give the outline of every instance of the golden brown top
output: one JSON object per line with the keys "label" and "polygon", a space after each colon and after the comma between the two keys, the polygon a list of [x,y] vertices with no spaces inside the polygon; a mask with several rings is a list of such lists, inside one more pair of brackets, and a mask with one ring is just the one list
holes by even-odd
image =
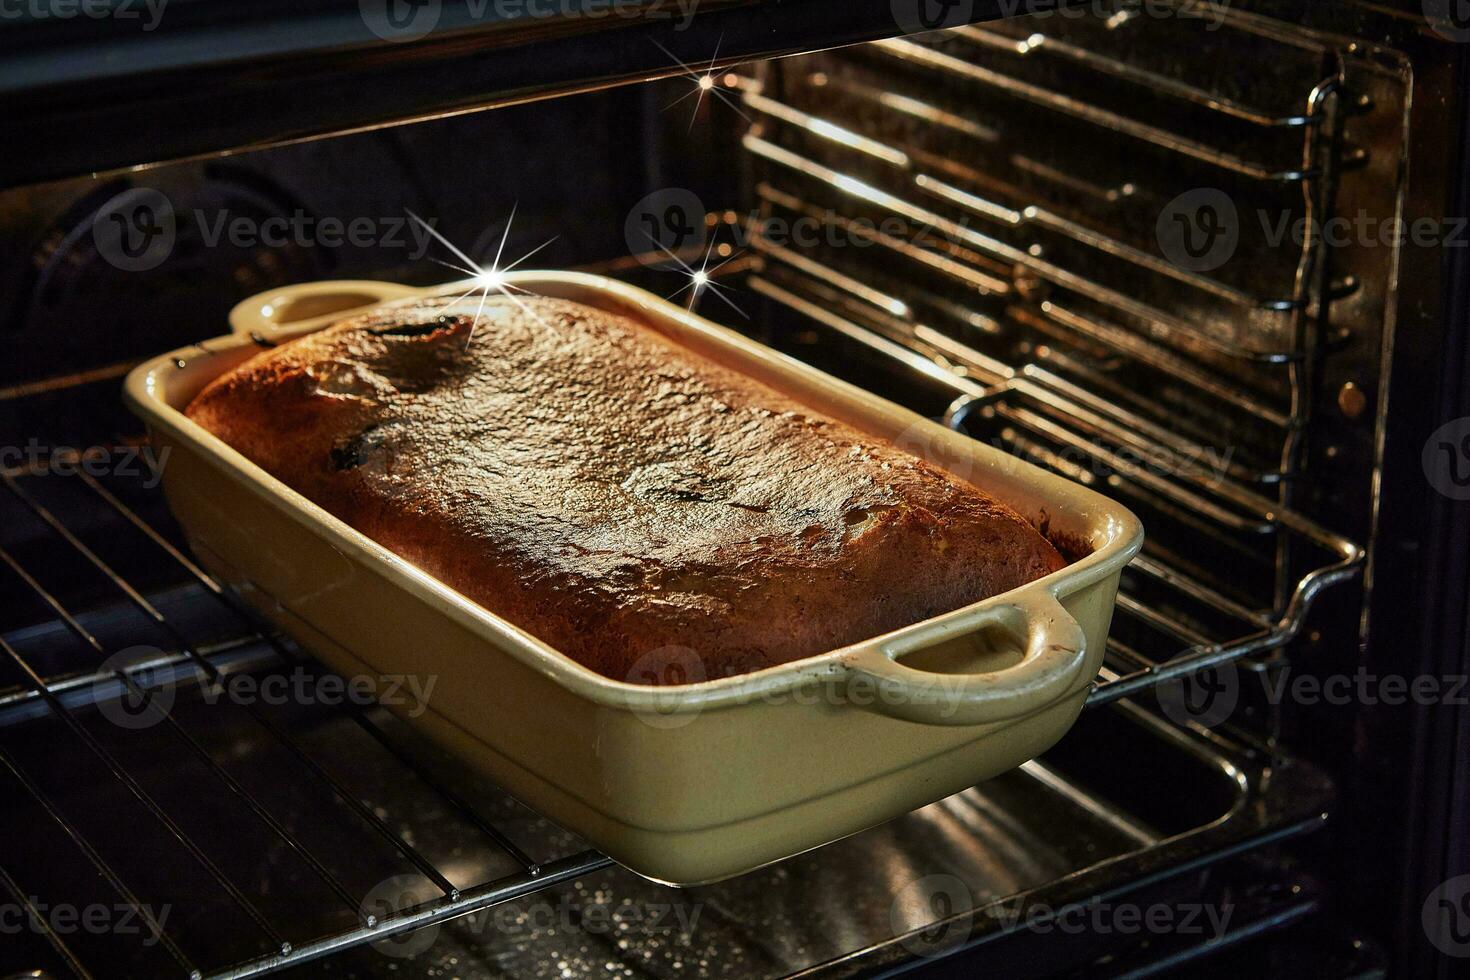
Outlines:
{"label": "golden brown top", "polygon": [[692,649],[706,677],[735,673],[821,653],[1007,590],[1062,566],[1057,552],[1021,517],[976,489],[885,443],[807,410],[785,395],[696,355],[635,320],[559,299],[491,297],[471,331],[478,298],[451,305],[439,299],[380,309],[259,355],[204,389],[187,413],[271,473],[395,552],[568,655],[618,679],[642,680],[640,662],[661,662],[661,647]]}

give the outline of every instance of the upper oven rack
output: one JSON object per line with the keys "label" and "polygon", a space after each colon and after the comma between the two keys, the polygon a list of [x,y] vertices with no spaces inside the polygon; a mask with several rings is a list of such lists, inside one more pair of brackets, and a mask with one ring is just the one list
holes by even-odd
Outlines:
{"label": "upper oven rack", "polygon": [[[1344,119],[1363,108],[1345,89],[1344,53],[1314,38],[1266,30],[1253,19],[1213,5],[1173,5],[1174,16],[1147,17],[1149,31],[1170,34],[1167,45],[1131,43],[1144,20],[1122,3],[1111,16],[1023,17],[761,65],[751,76],[725,76],[739,92],[751,126],[743,138],[763,219],[804,219],[869,241],[892,262],[866,262],[857,249],[802,250],[849,280],[870,285],[891,275],[887,293],[921,300],[897,315],[961,340],[974,333],[1002,339],[1021,330],[1049,341],[1003,359],[1023,360],[1130,412],[1159,441],[1229,437],[1238,451],[1230,476],[1291,506],[1320,358],[1343,340],[1329,332],[1329,306],[1360,290],[1352,275],[1336,276],[1316,223],[1330,213],[1340,173],[1366,165],[1368,154],[1345,138]],[[1236,257],[1226,264],[1197,268],[1169,251],[1162,237],[1164,214],[1202,194],[1227,195],[1238,208]],[[1195,64],[1177,52],[1226,44],[1233,68]],[[928,242],[852,228],[894,219],[919,230]],[[1096,365],[1111,357],[1130,363],[1135,384],[1118,386]],[[1300,240],[1284,239],[1267,229],[1268,217],[1285,228],[1299,218]],[[1198,395],[1141,396],[1139,383],[1166,393],[1184,383]]]}
{"label": "upper oven rack", "polygon": [[[0,118],[0,137],[7,145],[45,147],[45,152],[8,154],[0,159],[0,188],[269,146],[696,71],[898,34],[904,19],[891,0],[631,0],[614,4],[568,0],[557,4],[444,2],[403,4],[332,0],[215,0],[171,3],[153,15],[114,0],[106,17],[23,14],[0,21],[0,95],[8,109]],[[1054,6],[1057,0],[976,0],[965,7],[973,21]]]}
{"label": "upper oven rack", "polygon": [[[1344,123],[1365,105],[1348,87],[1348,51],[1216,5],[1170,4],[1152,18],[1117,3],[1111,15],[1023,17],[769,63],[722,81],[738,93],[749,126],[743,136],[755,209],[740,231],[754,266],[748,285],[785,315],[784,334],[847,337],[903,375],[946,393],[945,423],[1121,499],[1140,513],[1150,532],[1143,557],[1126,573],[1106,662],[1090,703],[1103,703],[1289,643],[1321,590],[1356,577],[1365,559],[1361,547],[1299,512],[1303,455],[1323,365],[1344,338],[1331,333],[1331,308],[1361,286],[1350,276],[1333,276],[1331,250],[1313,228],[1332,213],[1340,175],[1369,161]],[[1238,240],[1224,262],[1194,265],[1171,249],[1163,228],[1172,208],[1211,195],[1235,209]],[[1300,238],[1272,238],[1266,219],[1301,222]],[[818,229],[811,241],[796,241],[791,230],[803,222]],[[1226,60],[1182,56],[1183,51],[1230,53]],[[1134,43],[1146,20],[1153,44]]]}
{"label": "upper oven rack", "polygon": [[[1206,583],[1201,572],[1180,567],[1184,558],[1147,539],[1144,552],[1125,571],[1104,667],[1087,702],[1092,707],[1132,696],[1164,683],[1286,645],[1299,634],[1314,600],[1323,590],[1356,578],[1366,556],[1358,545],[1266,497],[1226,481],[1187,471],[1176,477],[1162,475],[1113,451],[1082,426],[1091,414],[1044,383],[1048,372],[1030,365],[1014,370],[952,343],[939,347],[885,334],[873,320],[864,325],[847,316],[854,306],[830,286],[769,260],[763,269],[749,275],[746,285],[806,324],[854,340],[904,372],[948,388],[954,397],[942,420],[959,431],[973,431],[977,423],[1001,437],[1000,445],[1043,466],[1114,495],[1146,494],[1193,518],[1193,528],[1202,535],[1220,535],[1222,527],[1244,539],[1280,536],[1308,546],[1324,559],[1284,585],[1282,602],[1256,604]],[[1174,448],[1155,442],[1142,456],[1172,462],[1174,470],[1185,471]],[[1135,448],[1148,446],[1147,436],[1134,430],[1126,441]],[[1064,446],[1066,455],[1046,447]]]}

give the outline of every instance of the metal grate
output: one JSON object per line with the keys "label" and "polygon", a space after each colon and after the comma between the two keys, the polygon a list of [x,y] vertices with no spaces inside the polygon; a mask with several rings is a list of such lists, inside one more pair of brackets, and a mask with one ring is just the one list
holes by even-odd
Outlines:
{"label": "metal grate", "polygon": [[[763,65],[739,86],[753,122],[746,139],[764,218],[815,220],[853,235],[853,222],[898,219],[927,234],[922,245],[895,235],[874,236],[872,251],[820,247],[801,250],[858,282],[897,284],[886,291],[906,300],[898,319],[961,339],[976,335],[1007,363],[1043,362],[1060,376],[1130,410],[1149,424],[1204,441],[1227,432],[1243,456],[1231,477],[1290,497],[1312,404],[1313,361],[1338,339],[1327,334],[1328,305],[1359,289],[1352,277],[1333,279],[1315,222],[1331,210],[1338,173],[1366,163],[1367,151],[1346,144],[1341,120],[1359,107],[1344,94],[1342,52],[1218,8],[1219,25],[1202,19],[1200,5],[1185,5],[1168,19],[1119,4],[1111,16],[1022,18]],[[1237,254],[1224,267],[1195,269],[1161,248],[1158,218],[1182,198],[1215,191],[1239,206]],[[1307,229],[1300,241],[1276,240],[1247,219],[1258,210]],[[1221,64],[1201,63],[1201,50],[1218,50]]]}
{"label": "metal grate", "polygon": [[[1309,230],[1332,209],[1338,173],[1367,159],[1342,136],[1342,119],[1359,105],[1345,95],[1342,51],[1284,26],[1213,7],[1183,5],[1169,19],[1120,4],[1105,15],[1020,18],[763,64],[749,77],[729,77],[751,119],[744,139],[758,212],[746,236],[759,267],[748,278],[788,337],[808,334],[865,351],[897,376],[945,393],[945,423],[1122,500],[1140,514],[1149,532],[1144,554],[1126,573],[1104,669],[1090,703],[1107,703],[1175,678],[1283,646],[1297,636],[1317,594],[1359,574],[1364,551],[1297,510],[1305,434],[1312,423],[1320,365],[1339,341],[1330,331],[1330,306],[1359,288],[1351,278],[1333,279],[1324,243],[1312,234],[1275,243],[1241,219],[1235,256],[1218,269],[1196,271],[1174,260],[1157,228],[1172,201],[1223,187],[1241,215],[1277,213]],[[804,223],[821,231],[805,242],[777,235]]]}
{"label": "metal grate", "polygon": [[[217,661],[221,652],[251,648],[279,668],[310,663],[106,485],[72,457],[32,462],[25,468],[0,471],[5,491],[51,535],[49,541],[28,543],[29,547],[64,548],[104,580],[124,602],[172,642],[168,653],[144,663],[128,663],[84,623],[88,616],[68,607],[11,548],[0,547],[4,574],[54,617],[85,657],[75,668],[49,674],[18,648],[26,644],[0,636],[0,652],[21,682],[0,704],[0,718],[13,721],[45,714],[63,723],[67,731],[145,811],[178,853],[176,861],[195,863],[236,914],[236,921],[254,931],[259,955],[230,965],[204,962],[150,912],[101,844],[95,844],[13,750],[0,745],[0,765],[122,903],[140,912],[148,929],[182,976],[233,978],[264,974],[347,947],[373,941],[516,898],[609,865],[610,860],[591,849],[538,861],[424,766],[361,708],[348,701],[339,708],[375,745],[413,773],[439,801],[481,834],[484,844],[510,860],[516,871],[466,886],[456,886],[442,869],[381,815],[264,706],[251,702],[241,706],[261,732],[289,755],[359,826],[435,887],[437,897],[383,914],[375,910],[297,833],[276,816],[270,803],[244,785],[159,698],[156,677],[173,668],[172,676],[218,685],[227,679]],[[356,920],[352,927],[317,936],[290,937],[218,863],[214,843],[184,825],[135,773],[117,748],[106,745],[83,718],[106,678],[115,681],[117,693],[131,695],[172,740],[202,766],[217,789],[226,792],[279,845],[295,855]],[[234,641],[203,649],[146,594],[56,514],[42,497],[58,480],[80,488],[116,518],[113,533],[130,533],[133,542],[112,541],[108,551],[137,547],[164,554],[198,594],[192,602],[213,602],[234,622]],[[92,975],[64,937],[44,927],[43,938],[78,977]],[[0,884],[40,922],[27,883],[0,865]]]}
{"label": "metal grate", "polygon": [[[1192,555],[1170,550],[1167,537],[1149,539],[1144,552],[1126,571],[1108,645],[1108,658],[1088,704],[1105,704],[1168,681],[1284,645],[1298,634],[1313,601],[1323,589],[1356,577],[1365,556],[1358,546],[1262,496],[1227,482],[1166,478],[1111,451],[1096,435],[1103,432],[1136,449],[1145,437],[1137,430],[1118,430],[1115,422],[1045,385],[1050,376],[1041,368],[1007,369],[947,342],[926,354],[842,315],[853,301],[831,286],[804,280],[807,295],[797,292],[784,268],[769,265],[764,273],[749,277],[749,286],[805,321],[858,342],[912,375],[914,382],[937,382],[955,393],[945,421],[1073,479],[1092,485],[1150,515],[1145,525],[1163,530],[1153,518],[1167,516],[1190,532],[1197,547]],[[1210,563],[1254,561],[1254,580],[1274,583],[1275,567],[1250,546],[1257,540],[1291,536],[1298,545],[1310,546],[1323,561],[1295,579],[1284,606],[1271,605],[1272,588],[1259,587],[1255,593],[1211,582]],[[987,363],[997,371],[989,383],[972,369]],[[1166,459],[1170,448],[1156,442],[1148,451]],[[956,360],[966,364],[970,371],[956,371]],[[1208,546],[1211,559],[1202,559],[1199,552]]]}
{"label": "metal grate", "polygon": [[[227,708],[192,701],[159,706],[144,748],[128,749],[146,733],[90,724],[108,697],[132,692],[145,704],[161,690],[160,674],[183,683],[307,662],[179,549],[167,518],[149,519],[161,496],[114,477],[59,472],[50,460],[0,473],[0,516],[22,511],[42,537],[11,521],[0,581],[20,583],[41,608],[39,624],[5,624],[0,650],[24,682],[0,697],[0,776],[39,813],[0,857],[0,885],[19,908],[73,899],[88,886],[76,863],[93,873],[107,893],[141,912],[166,961],[146,975],[224,978],[259,976],[499,904],[608,868],[610,860],[569,840],[535,847],[461,795],[392,732],[352,706],[332,710],[341,726],[360,731],[372,751],[357,764],[397,783],[399,768],[427,787],[426,803],[452,810],[510,870],[470,883],[374,805],[374,797],[321,752],[328,744],[265,709],[222,720],[233,748],[247,728],[301,763],[304,784],[339,803],[317,836],[257,787],[269,762],[255,753],[222,752],[203,724]],[[775,868],[692,898],[716,908],[735,895],[757,909],[776,897],[808,907],[815,887],[834,908],[850,906],[854,888],[867,888],[868,902],[892,901],[893,875],[921,877],[934,859],[918,842],[910,871],[892,854],[863,854],[867,849],[932,833],[994,876],[998,896],[1025,883],[1042,889],[1034,900],[1061,906],[1110,887],[1132,887],[1161,868],[1183,867],[1318,827],[1328,789],[1310,767],[1254,753],[1222,736],[1195,740],[1131,703],[1092,715],[1111,748],[1084,739],[1071,743],[1079,758],[1063,753],[1030,763],[1001,784],[931,808],[939,830],[920,819],[840,844],[825,865],[813,856],[796,859],[812,877],[797,894],[781,892],[786,874]],[[1162,766],[1192,803],[1180,813],[1124,810],[1074,779],[1098,768],[1092,753],[1159,751]],[[291,920],[286,896],[225,866],[231,858],[259,859],[284,849],[296,857],[342,912],[340,928],[307,932]],[[95,612],[106,598],[94,592],[86,603],[58,597],[90,592],[77,575],[56,591],[41,580],[65,557],[76,558],[128,607],[176,642],[151,660],[121,666],[108,637],[146,634]],[[149,917],[148,895],[191,895],[134,881],[124,859],[156,838],[156,860],[168,865],[168,887],[193,863],[218,898],[203,919],[176,929],[173,920]],[[83,755],[94,756],[119,792],[135,799],[155,826],[127,823],[122,839],[99,839],[84,823],[102,809],[108,787],[87,782],[83,799],[59,798],[54,786],[87,780]],[[434,897],[379,914],[344,868],[343,852],[375,878],[396,864],[413,870]],[[181,786],[189,795],[229,797],[262,833],[251,841],[200,831],[177,796]],[[71,936],[43,931],[57,964],[79,978],[106,974],[96,950],[76,948]],[[843,976],[849,959],[902,954],[902,938],[879,932],[877,945],[810,968]],[[199,948],[201,927],[253,952],[225,960]],[[982,812],[999,823],[987,833],[959,832],[952,810]],[[47,864],[77,861],[51,875],[26,874],[26,852],[44,850]],[[1075,867],[1043,849],[1062,845],[1089,852]],[[334,838],[378,842],[374,850],[321,846]],[[974,910],[973,934],[987,934],[1001,923]],[[851,872],[866,857],[885,870],[868,880]],[[617,889],[649,888],[610,868]],[[166,754],[171,746],[199,763],[192,771]],[[138,760],[162,756],[165,768],[140,773]],[[813,955],[842,952],[829,935]],[[1020,814],[1048,813],[1035,828]],[[120,556],[133,559],[143,574],[127,571]],[[41,665],[71,651],[82,658]],[[719,934],[740,928],[735,913]]]}

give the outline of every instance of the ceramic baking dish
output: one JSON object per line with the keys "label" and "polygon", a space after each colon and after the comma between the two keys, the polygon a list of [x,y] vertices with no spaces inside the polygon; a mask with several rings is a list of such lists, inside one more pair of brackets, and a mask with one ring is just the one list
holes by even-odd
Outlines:
{"label": "ceramic baking dish", "polygon": [[297,336],[334,322],[348,307],[432,293],[461,294],[464,285],[421,291],[379,282],[315,283],[254,297],[232,311],[234,334],[160,356],[130,373],[127,400],[170,454],[162,480],[170,505],[201,561],[339,673],[370,679],[411,673],[435,682],[425,704],[394,707],[467,763],[636,872],[669,883],[690,884],[737,874],[867,828],[1019,765],[1055,743],[1076,719],[1101,662],[1121,569],[1141,546],[1141,526],[1128,510],[1099,495],[792,360],[638,288],[590,274],[527,272],[508,277],[522,289],[634,315],[703,355],[772,385],[812,408],[878,436],[932,449],[932,457],[1030,517],[1046,513],[1052,533],[1086,543],[1092,552],[1057,573],[1006,594],[863,643],[742,676],[660,688],[620,682],[592,672],[431,578],[283,485],[181,413],[204,384],[258,352],[260,343]]}

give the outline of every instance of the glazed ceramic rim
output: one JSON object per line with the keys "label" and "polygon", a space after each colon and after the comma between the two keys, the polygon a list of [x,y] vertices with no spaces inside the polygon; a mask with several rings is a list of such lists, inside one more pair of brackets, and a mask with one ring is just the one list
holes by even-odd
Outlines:
{"label": "glazed ceramic rim", "polygon": [[[188,447],[256,495],[305,523],[316,524],[332,546],[370,565],[473,632],[493,636],[496,645],[585,699],[610,706],[670,714],[704,711],[780,695],[803,686],[851,676],[853,661],[868,652],[916,645],[916,638],[939,628],[941,620],[985,614],[1012,605],[1035,605],[1042,592],[1058,600],[1118,573],[1140,549],[1144,531],[1132,512],[1102,495],[929,420],[718,325],[645,290],[601,276],[572,272],[527,271],[507,274],[503,280],[531,293],[586,292],[576,300],[596,306],[597,295],[615,300],[618,307],[636,310],[654,327],[677,341],[681,333],[698,334],[784,375],[795,375],[804,385],[907,426],[918,426],[976,464],[981,478],[966,480],[984,488],[983,472],[1003,468],[1023,478],[1036,503],[1053,515],[1069,514],[1091,529],[1092,552],[1054,573],[1003,594],[859,643],[750,673],[667,687],[639,685],[598,674],[447,586],[359,532],[269,474],[168,403],[170,381],[203,355],[227,354],[254,345],[247,317],[236,316],[264,297],[289,297],[294,287],[274,290],[238,305],[231,315],[237,332],[163,354],[135,367],[126,380],[125,397],[147,424]],[[452,283],[402,294],[405,287],[383,282],[383,296],[393,305],[465,292],[467,283]],[[349,309],[272,329],[270,336],[293,339],[356,313]],[[374,283],[355,281],[340,283],[343,291],[360,292]],[[334,284],[324,281],[300,286],[318,295]],[[789,397],[805,402],[801,391],[785,391]]]}

